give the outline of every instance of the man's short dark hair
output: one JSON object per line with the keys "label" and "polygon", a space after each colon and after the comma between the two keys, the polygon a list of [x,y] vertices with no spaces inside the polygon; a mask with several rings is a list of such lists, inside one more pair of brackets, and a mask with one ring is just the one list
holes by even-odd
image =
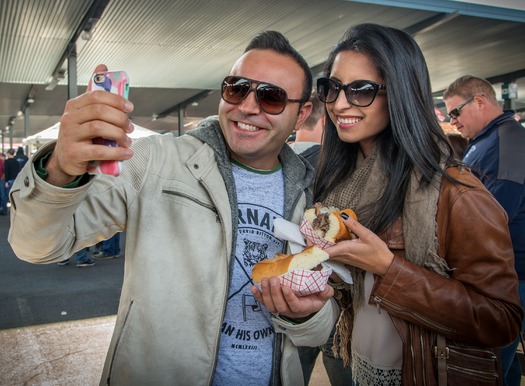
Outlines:
{"label": "man's short dark hair", "polygon": [[279,32],[275,31],[264,31],[255,36],[247,46],[244,52],[257,49],[263,50],[265,49],[274,51],[280,54],[289,56],[295,60],[303,70],[305,77],[301,99],[305,101],[309,100],[312,88],[312,76],[311,71],[306,61],[301,54],[296,51],[285,36]]}

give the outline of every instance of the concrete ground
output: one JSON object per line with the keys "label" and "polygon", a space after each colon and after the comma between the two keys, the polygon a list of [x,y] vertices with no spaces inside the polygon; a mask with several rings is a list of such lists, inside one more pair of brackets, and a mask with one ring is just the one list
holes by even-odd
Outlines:
{"label": "concrete ground", "polygon": [[[107,349],[109,345],[115,321],[115,315],[95,318],[25,327],[0,330],[0,385],[5,386],[32,385],[59,386],[65,385],[72,386],[83,386],[98,385]],[[310,385],[321,386],[330,386],[322,361],[318,360],[311,378]]]}
{"label": "concrete ground", "polygon": [[115,320],[114,316],[48,324],[28,327],[0,330],[0,340],[2,348],[0,352],[0,384],[8,386],[23,385],[80,385],[84,386],[98,385]]}

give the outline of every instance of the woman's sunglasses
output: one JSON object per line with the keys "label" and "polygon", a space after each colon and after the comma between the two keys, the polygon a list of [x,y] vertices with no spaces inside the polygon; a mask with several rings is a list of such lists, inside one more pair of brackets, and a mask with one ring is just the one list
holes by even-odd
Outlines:
{"label": "woman's sunglasses", "polygon": [[332,103],[336,101],[341,90],[343,90],[348,103],[358,107],[366,107],[372,104],[379,90],[386,90],[386,86],[378,84],[368,80],[357,80],[344,85],[335,80],[327,78],[319,78],[317,81],[317,90],[319,99],[325,103]]}
{"label": "woman's sunglasses", "polygon": [[[307,100],[299,99],[289,99],[286,91],[278,86],[238,76],[228,76],[222,81],[221,93],[222,99],[228,103],[236,105],[241,103],[248,95],[251,91],[255,91],[256,100],[261,109],[265,112],[272,115],[277,115],[283,112],[288,103],[303,103]],[[252,88],[252,84],[255,84],[255,88]]]}
{"label": "woman's sunglasses", "polygon": [[470,97],[470,98],[449,112],[448,115],[450,119],[456,119],[459,117],[461,113],[461,109],[471,102],[473,101],[474,97]]}

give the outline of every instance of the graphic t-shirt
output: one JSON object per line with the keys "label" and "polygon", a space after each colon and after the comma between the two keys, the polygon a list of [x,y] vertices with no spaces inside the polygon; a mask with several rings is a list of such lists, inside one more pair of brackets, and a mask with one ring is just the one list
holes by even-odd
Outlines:
{"label": "graphic t-shirt", "polygon": [[273,257],[275,253],[282,253],[284,243],[273,235],[273,219],[283,217],[284,203],[284,181],[281,166],[271,171],[265,172],[257,171],[233,164],[233,172],[237,189],[239,218],[235,259],[229,295],[221,332],[219,356],[213,386],[252,386],[269,384],[272,368],[272,355],[274,330],[269,313],[253,296],[250,290],[252,267],[260,260]]}

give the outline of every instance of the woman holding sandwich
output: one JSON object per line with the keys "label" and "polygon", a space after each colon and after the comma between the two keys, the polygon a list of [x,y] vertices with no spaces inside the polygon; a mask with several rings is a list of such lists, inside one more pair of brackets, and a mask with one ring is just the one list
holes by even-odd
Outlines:
{"label": "woman holding sandwich", "polygon": [[[360,223],[350,218],[344,222],[358,239],[340,242],[326,250],[333,260],[343,262],[351,270],[354,285],[335,284],[341,310],[334,347],[347,365],[351,362],[354,385],[377,385],[498,384],[497,348],[512,342],[518,334],[523,316],[517,292],[518,283],[513,263],[513,254],[505,213],[486,189],[466,168],[454,161],[451,148],[435,117],[428,70],[420,48],[409,35],[399,30],[372,24],[362,24],[350,28],[330,52],[324,76],[317,83],[319,98],[325,103],[328,116],[318,168],[314,194],[316,200],[328,206],[354,209]],[[479,369],[465,352],[469,350],[475,358],[483,355]]]}

